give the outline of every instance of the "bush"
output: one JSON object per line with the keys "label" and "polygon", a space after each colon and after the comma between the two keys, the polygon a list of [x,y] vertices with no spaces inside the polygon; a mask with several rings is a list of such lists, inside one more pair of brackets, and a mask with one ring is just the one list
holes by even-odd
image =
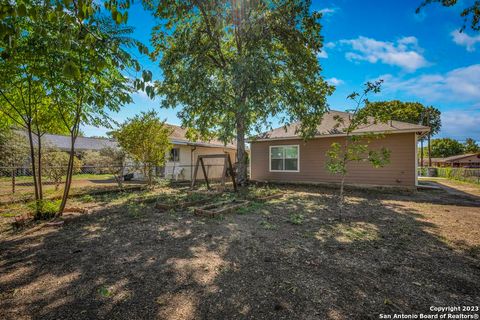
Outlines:
{"label": "bush", "polygon": [[460,168],[455,168],[448,167],[444,168],[438,168],[438,177],[448,178],[449,179],[476,183],[480,183],[480,169]]}
{"label": "bush", "polygon": [[58,213],[60,206],[60,200],[54,200],[56,201],[48,200],[38,200],[37,202],[33,202],[28,205],[29,208],[34,212],[33,215],[35,220],[46,220],[52,218]]}

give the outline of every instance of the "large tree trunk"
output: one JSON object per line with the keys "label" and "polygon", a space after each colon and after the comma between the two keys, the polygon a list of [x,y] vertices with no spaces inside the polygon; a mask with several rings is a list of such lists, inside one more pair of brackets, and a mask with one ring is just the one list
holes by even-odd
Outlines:
{"label": "large tree trunk", "polygon": [[237,181],[238,186],[245,186],[247,182],[247,166],[246,162],[245,143],[245,129],[244,118],[242,114],[237,114],[236,124],[237,142],[237,157],[238,161],[237,166],[237,176],[236,174]]}

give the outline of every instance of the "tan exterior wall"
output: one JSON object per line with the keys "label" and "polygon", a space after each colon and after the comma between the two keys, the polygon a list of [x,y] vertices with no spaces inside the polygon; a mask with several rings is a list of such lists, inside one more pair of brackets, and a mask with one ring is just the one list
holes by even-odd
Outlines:
{"label": "tan exterior wall", "polygon": [[[340,183],[340,176],[329,173],[326,167],[326,152],[333,142],[342,143],[345,138],[338,137],[320,138],[307,141],[300,140],[260,141],[251,143],[251,179],[257,181],[293,182],[314,183]],[[374,168],[368,163],[350,162],[346,179],[346,184],[359,185],[414,187],[416,183],[416,138],[415,133],[388,134],[383,138],[371,142],[370,147],[374,148],[387,147],[391,152],[390,163],[382,168]],[[278,145],[299,145],[299,172],[269,172],[269,147]]]}
{"label": "tan exterior wall", "polygon": [[[192,179],[198,155],[219,154],[229,153],[233,165],[236,161],[235,154],[235,150],[219,147],[197,147],[181,145],[175,145],[172,147],[180,149],[179,161],[176,162],[168,161],[165,166],[171,168],[175,166],[183,168],[183,176],[179,179],[186,180],[190,180]],[[209,179],[216,179],[221,178],[223,170],[223,159],[209,159],[204,161]],[[200,166],[197,176],[197,179],[205,179]]]}

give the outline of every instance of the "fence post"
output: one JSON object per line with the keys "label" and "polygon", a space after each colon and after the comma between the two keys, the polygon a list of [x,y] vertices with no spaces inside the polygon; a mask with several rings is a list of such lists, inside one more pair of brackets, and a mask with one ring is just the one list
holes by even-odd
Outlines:
{"label": "fence post", "polygon": [[11,174],[12,182],[12,194],[15,194],[15,168],[12,168]]}

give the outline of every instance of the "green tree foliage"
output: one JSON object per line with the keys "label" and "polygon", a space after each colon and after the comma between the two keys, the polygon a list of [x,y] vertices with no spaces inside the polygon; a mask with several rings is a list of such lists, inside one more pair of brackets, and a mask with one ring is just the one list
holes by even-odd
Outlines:
{"label": "green tree foliage", "polygon": [[[38,0],[3,2],[0,6],[0,40],[2,50],[0,54],[1,89],[0,96],[3,100],[0,106],[1,112],[26,129],[30,137],[32,172],[41,172],[35,165],[32,134],[36,132],[39,137],[45,132],[52,132],[51,125],[58,125],[71,136],[71,147],[63,198],[60,207],[61,212],[65,206],[69,192],[74,162],[74,146],[76,138],[80,133],[80,124],[108,125],[109,121],[106,110],[117,111],[122,105],[131,101],[130,94],[137,89],[146,89],[145,83],[151,80],[146,77],[134,80],[127,76],[141,71],[141,66],[131,53],[131,49],[135,47],[143,54],[149,52],[144,45],[128,37],[132,30],[122,25],[127,20],[130,1],[105,1],[105,7],[111,12],[111,18],[104,17],[100,12],[101,8],[94,0],[60,0],[55,2]],[[41,176],[34,174],[36,199],[41,199]],[[38,124],[49,126],[40,130]],[[144,70],[143,75],[152,75]],[[38,157],[38,168],[42,165]]]}
{"label": "green tree foliage", "polygon": [[237,180],[242,185],[246,180],[245,136],[253,130],[269,127],[270,116],[278,116],[284,123],[301,122],[300,133],[305,137],[313,136],[317,125],[327,109],[326,97],[333,92],[333,87],[328,85],[321,76],[317,53],[321,50],[323,39],[320,33],[320,13],[310,11],[311,0],[273,1],[227,1],[223,0],[207,1],[190,0],[184,1],[145,1],[160,21],[153,31],[152,43],[156,54],[161,57],[160,65],[163,71],[163,79],[156,84],[157,92],[163,97],[162,106],[174,108],[182,105],[179,115],[185,127],[193,128],[198,135],[207,138],[217,136],[226,143],[236,137],[237,145],[238,171]]}
{"label": "green tree foliage", "polygon": [[480,152],[480,148],[475,140],[471,138],[467,138],[465,141],[464,146],[464,152],[467,153],[475,153]]}
{"label": "green tree foliage", "polygon": [[438,157],[442,158],[457,155],[464,153],[464,147],[461,143],[456,140],[449,138],[443,138],[439,139],[432,139],[431,146],[431,157]]}
{"label": "green tree foliage", "polygon": [[[368,162],[375,168],[382,167],[388,164],[390,160],[390,152],[387,148],[383,147],[378,150],[371,150],[369,146],[372,140],[382,138],[384,135],[376,134],[356,134],[355,130],[369,123],[369,114],[363,111],[364,107],[369,104],[367,98],[368,94],[380,92],[381,80],[374,83],[367,82],[363,93],[361,94],[355,92],[348,96],[349,99],[355,102],[356,106],[355,110],[350,110],[350,114],[347,122],[344,117],[335,116],[336,124],[336,129],[344,133],[346,140],[342,143],[333,142],[326,154],[327,158],[326,165],[327,170],[333,174],[339,174],[341,177],[339,201],[340,210],[342,210],[344,201],[344,185],[346,177],[348,173],[348,164],[352,162]],[[382,121],[381,117],[376,120]]]}
{"label": "green tree foliage", "polygon": [[[441,112],[436,108],[432,106],[427,107],[420,103],[416,102],[404,102],[397,100],[389,101],[369,102],[362,111],[382,121],[393,120],[406,122],[415,124],[419,124],[430,127],[430,131],[426,138],[428,142],[428,149],[430,149],[430,139],[440,131],[441,127]],[[421,162],[423,165],[423,144],[425,139],[421,139]],[[429,161],[431,164],[431,158],[429,155]]]}
{"label": "green tree foliage", "polygon": [[150,111],[136,116],[123,123],[118,130],[113,131],[111,134],[118,142],[121,148],[138,164],[142,166],[143,170],[144,176],[148,178],[148,182],[151,186],[153,182],[153,176],[155,167],[164,165],[171,148],[169,138],[171,131],[158,117],[155,111]]}
{"label": "green tree foliage", "polygon": [[418,8],[417,7],[416,13],[419,13],[422,8],[433,3],[439,3],[443,6],[447,7],[451,7],[456,5],[460,3],[460,4],[465,5],[460,15],[465,20],[460,31],[464,31],[466,27],[469,20],[470,20],[470,25],[471,29],[476,31],[480,31],[480,1],[476,0],[463,1],[453,0],[424,0]]}
{"label": "green tree foliage", "polygon": [[29,154],[29,149],[28,142],[25,136],[18,131],[7,128],[3,129],[0,129],[0,166],[5,167],[20,167],[24,165],[28,160]]}
{"label": "green tree foliage", "polygon": [[17,131],[12,130],[9,128],[0,128],[0,167],[4,167],[0,171],[3,175],[10,174],[12,183],[12,193],[15,193],[16,177],[18,167],[23,167],[27,163],[29,156],[29,147],[28,142],[24,135],[21,134]]}
{"label": "green tree foliage", "polygon": [[107,147],[99,151],[88,151],[83,154],[82,160],[84,165],[88,171],[97,174],[111,174],[114,176],[115,180],[120,188],[124,187],[123,186],[123,177],[125,168],[126,154],[122,149],[118,148]]}
{"label": "green tree foliage", "polygon": [[[59,150],[55,148],[49,148],[42,155],[42,160],[43,164],[42,169],[42,174],[48,178],[55,186],[55,190],[58,190],[61,183],[66,176],[67,170],[67,165],[69,161],[69,153]],[[82,166],[82,161],[75,157],[74,160],[74,166],[73,173],[80,173]]]}

